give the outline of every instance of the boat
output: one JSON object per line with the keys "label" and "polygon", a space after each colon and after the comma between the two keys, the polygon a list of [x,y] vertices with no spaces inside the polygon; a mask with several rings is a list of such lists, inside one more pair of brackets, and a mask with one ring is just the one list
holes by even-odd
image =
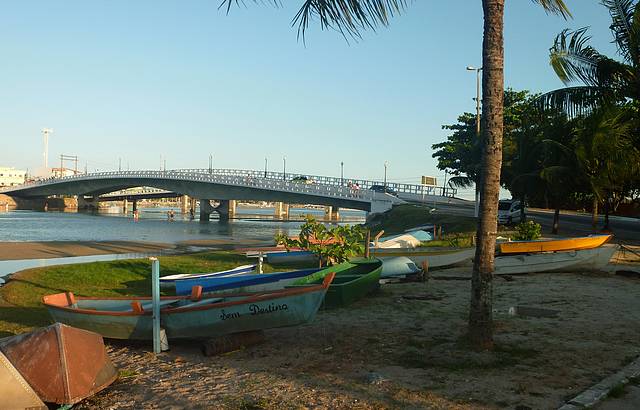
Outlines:
{"label": "boat", "polygon": [[204,292],[254,292],[280,289],[300,278],[317,272],[320,268],[306,269],[283,272],[256,274],[240,274],[222,275],[210,277],[192,278],[175,281],[176,295],[186,295],[190,294],[194,286],[201,286]]}
{"label": "boat", "polygon": [[[263,254],[268,263],[272,264],[293,263],[316,262],[318,261],[318,256],[311,251],[301,250],[292,250],[288,251],[284,250],[284,251],[267,252]],[[248,252],[247,257],[255,256],[255,254],[249,254]]]}
{"label": "boat", "polygon": [[238,267],[223,271],[207,273],[183,274],[178,274],[160,277],[160,286],[164,288],[173,287],[177,281],[208,278],[212,277],[240,275],[241,274],[249,273],[255,270],[256,264],[244,265]]}
{"label": "boat", "polygon": [[454,248],[428,247],[426,248],[407,248],[385,249],[371,249],[371,255],[384,261],[389,258],[402,257],[406,257],[410,259],[418,266],[422,266],[425,261],[428,265],[428,269],[441,268],[463,264],[471,261],[475,254],[475,248]]}
{"label": "boat", "polygon": [[[314,318],[335,275],[330,271],[321,283],[295,288],[253,293],[209,294],[204,297],[201,288],[195,287],[191,296],[172,296],[160,298],[160,316],[161,324],[169,340],[208,338],[234,333],[298,325],[310,322]],[[76,297],[72,292],[43,296],[43,302],[54,320],[98,333],[108,338],[117,339],[152,340],[152,302],[150,297],[123,297],[113,298],[91,297]]]}
{"label": "boat", "polygon": [[378,259],[368,259],[360,258],[329,267],[307,276],[296,281],[293,286],[304,286],[321,282],[326,275],[335,272],[336,276],[328,290],[324,299],[323,306],[327,308],[344,307],[362,298],[371,292],[379,288],[379,281],[382,268],[382,262]]}
{"label": "boat", "polygon": [[6,357],[0,351],[0,397],[2,397],[2,406],[6,409],[21,409],[44,410],[48,410],[48,408],[42,401],[17,370]]}
{"label": "boat", "polygon": [[500,254],[513,254],[522,253],[545,252],[566,251],[597,248],[608,242],[614,236],[610,234],[598,234],[582,237],[572,238],[550,239],[523,241],[516,241],[502,242],[498,244],[499,248]]}
{"label": "boat", "polygon": [[[118,372],[109,358],[101,336],[95,333],[58,323],[27,333],[0,339],[0,351],[9,361],[43,402],[56,403],[62,405],[72,405],[106,388],[118,378]],[[0,408],[4,408],[3,403],[4,396],[0,396]]]}
{"label": "boat", "polygon": [[381,279],[390,278],[398,278],[413,275],[421,271],[421,268],[416,265],[411,259],[403,256],[395,257],[382,259]]}
{"label": "boat", "polygon": [[600,271],[605,269],[609,261],[617,249],[617,245],[604,245],[596,248],[557,252],[548,252],[525,254],[496,256],[495,263],[494,274],[499,275],[550,272],[575,272]]}

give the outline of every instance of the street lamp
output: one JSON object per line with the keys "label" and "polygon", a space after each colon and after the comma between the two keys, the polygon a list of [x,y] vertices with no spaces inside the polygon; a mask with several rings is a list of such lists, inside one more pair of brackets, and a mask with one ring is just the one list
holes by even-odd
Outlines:
{"label": "street lamp", "polygon": [[283,180],[286,180],[286,156],[283,156]]}
{"label": "street lamp", "polygon": [[384,164],[384,183],[383,185],[385,189],[385,193],[386,193],[387,179],[387,173],[388,161],[385,161]]}
{"label": "street lamp", "polygon": [[209,174],[212,174],[213,168],[213,154],[210,154],[209,157]]}
{"label": "street lamp", "polygon": [[480,133],[481,113],[480,98],[480,80],[481,82],[480,72],[482,71],[482,67],[477,68],[472,66],[468,66],[465,68],[469,71],[476,71],[477,76],[476,87],[476,132],[479,137]]}
{"label": "street lamp", "polygon": [[343,182],[344,178],[344,163],[342,160],[340,164],[341,166],[341,186],[344,185],[344,180]]}
{"label": "street lamp", "polygon": [[265,157],[265,160],[264,175],[265,180],[267,177],[267,171],[268,161],[267,157]]}
{"label": "street lamp", "polygon": [[[468,66],[465,68],[469,71],[476,71],[477,76],[476,87],[476,133],[478,138],[480,138],[481,128],[480,130],[481,122],[480,89],[480,74],[482,67],[477,68],[472,66]],[[479,193],[478,188],[476,183],[475,185],[475,202],[474,213],[475,217],[479,217]]]}

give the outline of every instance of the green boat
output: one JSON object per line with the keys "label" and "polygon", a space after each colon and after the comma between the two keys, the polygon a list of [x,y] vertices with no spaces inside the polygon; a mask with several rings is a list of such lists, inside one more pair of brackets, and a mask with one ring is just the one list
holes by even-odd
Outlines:
{"label": "green boat", "polygon": [[293,283],[293,286],[303,286],[322,283],[324,277],[331,272],[335,272],[335,277],[328,289],[324,299],[323,307],[328,308],[333,308],[346,306],[356,301],[361,299],[373,291],[379,288],[379,281],[382,270],[382,262],[378,259],[366,259],[356,259],[326,268],[308,276],[300,279]]}
{"label": "green boat", "polygon": [[[308,286],[251,293],[213,294],[202,295],[202,287],[195,287],[192,296],[180,296],[160,297],[160,321],[169,339],[187,339],[210,338],[232,333],[300,325],[313,320],[334,277],[333,273],[327,275],[323,280]],[[152,339],[152,305],[151,298],[145,297],[113,298],[77,297],[71,293],[60,293],[43,297],[43,303],[48,309],[54,321],[99,333],[106,338],[148,340]]]}

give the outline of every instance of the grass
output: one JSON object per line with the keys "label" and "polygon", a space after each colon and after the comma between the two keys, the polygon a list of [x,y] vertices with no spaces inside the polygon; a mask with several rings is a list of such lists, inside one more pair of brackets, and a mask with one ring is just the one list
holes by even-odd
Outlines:
{"label": "grass", "polygon": [[[49,294],[70,291],[79,296],[103,296],[108,297],[149,295],[151,284],[151,262],[147,259],[134,259],[103,262],[45,267],[26,270],[14,275],[6,285],[0,288],[0,337],[21,333],[50,323],[48,312],[40,303],[42,296]],[[161,276],[183,273],[209,272],[224,270],[252,262],[244,256],[226,251],[217,251],[183,255],[160,257]],[[304,266],[281,265],[277,266],[264,263],[263,268],[264,272],[269,272],[299,268]]]}
{"label": "grass", "polygon": [[476,229],[476,219],[472,217],[434,213],[430,213],[431,208],[427,206],[418,204],[402,204],[394,207],[390,210],[382,214],[376,216],[365,225],[372,230],[372,235],[384,229],[385,234],[392,234],[401,233],[410,228],[427,224],[434,224],[443,226],[445,233],[468,233],[473,234]]}

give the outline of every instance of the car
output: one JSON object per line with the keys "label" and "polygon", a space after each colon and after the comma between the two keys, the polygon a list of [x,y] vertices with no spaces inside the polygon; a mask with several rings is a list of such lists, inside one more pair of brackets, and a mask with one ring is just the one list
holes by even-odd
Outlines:
{"label": "car", "polygon": [[397,192],[387,186],[381,185],[372,185],[369,189],[375,192],[382,193],[384,193],[398,197],[396,196],[398,196]]}
{"label": "car", "polygon": [[312,179],[308,177],[303,175],[299,175],[291,179],[292,182],[295,182],[307,184],[312,184],[316,182]]}
{"label": "car", "polygon": [[499,201],[498,208],[498,223],[508,225],[512,224],[516,222],[522,222],[521,205],[521,201],[512,199],[508,200],[504,199]]}

